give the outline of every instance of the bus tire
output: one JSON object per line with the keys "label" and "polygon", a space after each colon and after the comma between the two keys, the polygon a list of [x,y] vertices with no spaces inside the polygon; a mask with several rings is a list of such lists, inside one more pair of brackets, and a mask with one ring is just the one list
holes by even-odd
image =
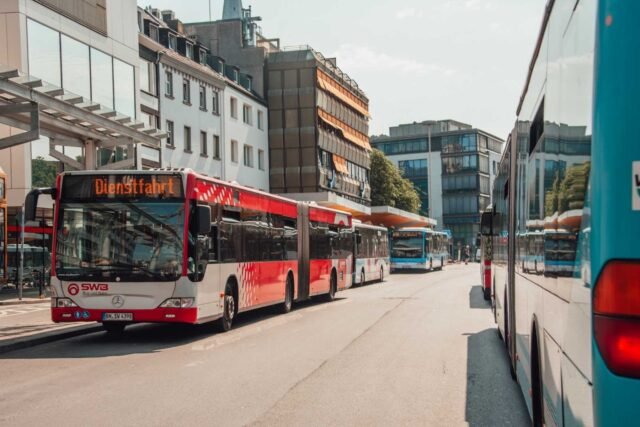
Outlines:
{"label": "bus tire", "polygon": [[285,297],[284,301],[281,306],[281,311],[285,314],[290,312],[292,308],[293,304],[294,292],[293,278],[291,272],[288,273],[285,285]]}
{"label": "bus tire", "polygon": [[233,321],[237,313],[237,292],[235,292],[234,287],[231,282],[228,282],[225,287],[225,292],[223,306],[223,312],[222,316],[219,321],[218,329],[222,332],[228,332],[232,327]]}
{"label": "bus tire", "polygon": [[362,269],[360,279],[359,286],[364,286],[366,281],[365,280],[365,273],[364,269]]}
{"label": "bus tire", "polygon": [[485,286],[483,289],[483,297],[485,301],[490,301],[491,297],[491,293],[489,288],[488,290]]}
{"label": "bus tire", "polygon": [[329,302],[334,301],[335,299],[335,295],[337,288],[337,276],[335,268],[331,273],[330,280],[330,285],[329,292],[325,295],[325,299]]}
{"label": "bus tire", "polygon": [[103,322],[102,325],[108,336],[113,337],[121,337],[123,334],[127,323],[121,322]]}
{"label": "bus tire", "polygon": [[543,383],[540,360],[540,350],[538,340],[538,332],[534,323],[532,334],[531,375],[531,389],[533,425],[535,427],[540,427],[544,426],[544,411],[543,388]]}

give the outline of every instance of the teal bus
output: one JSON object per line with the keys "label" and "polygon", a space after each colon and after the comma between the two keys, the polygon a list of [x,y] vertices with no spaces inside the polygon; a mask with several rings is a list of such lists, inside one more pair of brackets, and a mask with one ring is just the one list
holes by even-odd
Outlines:
{"label": "teal bus", "polygon": [[[494,212],[482,215],[482,233],[493,237],[493,303],[499,334],[504,338],[514,379],[518,382],[534,425],[562,425],[630,426],[640,424],[640,209],[640,142],[634,138],[640,107],[640,1],[625,0],[548,0],[542,25],[518,108],[516,124],[508,139],[493,187]],[[532,223],[543,227],[542,273],[523,260]],[[535,255],[540,253],[539,236]]]}
{"label": "teal bus", "polygon": [[449,257],[448,247],[449,245],[449,239],[446,233],[422,227],[405,227],[394,231],[392,234],[391,265],[391,271],[407,270],[428,271],[436,269],[442,269],[448,261]]}

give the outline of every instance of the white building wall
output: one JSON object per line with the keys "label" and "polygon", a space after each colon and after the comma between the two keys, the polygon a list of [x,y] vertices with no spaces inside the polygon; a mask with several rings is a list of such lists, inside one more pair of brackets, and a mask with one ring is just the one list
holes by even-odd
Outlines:
{"label": "white building wall", "polygon": [[[27,17],[112,56],[135,67],[135,93],[139,93],[139,77],[137,26],[137,7],[134,1],[107,1],[107,36],[102,35],[32,0],[0,0],[0,67],[15,68],[24,73],[29,73],[27,33]],[[44,153],[48,153],[48,139],[43,138],[37,142],[25,144],[0,151],[0,165],[8,175],[7,184],[7,196],[10,207],[23,205],[25,196],[32,187],[31,164],[32,157]],[[0,138],[14,134],[20,131],[0,125]],[[136,115],[139,111],[138,102],[135,102]]]}
{"label": "white building wall", "polygon": [[[224,154],[225,164],[224,179],[230,181],[236,181],[240,184],[256,188],[265,191],[269,191],[269,176],[268,125],[267,121],[268,115],[267,107],[262,104],[241,89],[231,84],[225,88],[224,99]],[[253,147],[253,167],[244,166],[243,148],[245,144]],[[251,125],[243,122],[243,108],[245,104],[251,106],[252,120]],[[231,140],[238,141],[238,153],[237,162],[231,162]],[[231,117],[231,97],[237,99],[237,118]],[[259,169],[258,156],[259,149],[264,153],[264,160],[263,169]],[[258,111],[262,111],[262,129],[258,129]]]}
{"label": "white building wall", "polygon": [[430,200],[430,217],[437,221],[437,229],[443,229],[443,214],[442,191],[442,167],[441,154],[438,150],[430,154],[426,152],[420,153],[414,153],[385,156],[398,167],[400,161],[427,159],[428,169],[428,178],[431,183],[430,186],[431,195],[429,196]]}
{"label": "white building wall", "polygon": [[[161,128],[167,132],[167,121],[172,121],[174,126],[174,137],[173,148],[167,144],[167,140],[163,141],[161,151],[162,166],[176,168],[190,168],[200,173],[215,177],[222,178],[222,160],[214,158],[213,136],[217,135],[220,140],[222,158],[222,148],[223,140],[221,120],[223,116],[214,114],[212,110],[212,101],[214,86],[197,79],[190,75],[161,62],[158,83],[159,92]],[[183,77],[190,80],[190,105],[183,103]],[[166,96],[166,71],[170,71],[173,75],[173,98]],[[206,111],[200,110],[199,90],[201,85],[206,86]],[[186,151],[184,126],[191,127],[191,152]],[[206,156],[201,153],[200,132],[206,132],[207,150]],[[220,102],[222,102],[222,93],[220,93]]]}

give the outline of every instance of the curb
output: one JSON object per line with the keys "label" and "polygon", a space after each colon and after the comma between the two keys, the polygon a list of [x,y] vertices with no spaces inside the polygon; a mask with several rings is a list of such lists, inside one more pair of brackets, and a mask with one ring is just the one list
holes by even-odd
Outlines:
{"label": "curb", "polygon": [[23,337],[11,338],[0,342],[0,354],[31,347],[59,340],[61,340],[77,336],[96,332],[104,330],[100,324],[92,324],[90,325],[83,325],[76,327],[43,332]]}

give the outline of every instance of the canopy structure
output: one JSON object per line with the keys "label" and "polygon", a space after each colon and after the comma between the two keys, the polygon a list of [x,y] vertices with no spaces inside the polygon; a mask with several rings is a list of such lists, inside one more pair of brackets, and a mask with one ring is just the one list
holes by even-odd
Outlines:
{"label": "canopy structure", "polygon": [[354,215],[358,219],[364,222],[370,222],[376,225],[383,225],[388,228],[411,227],[416,227],[435,228],[438,222],[434,219],[415,214],[389,206],[376,206],[370,208],[370,211],[368,215]]}
{"label": "canopy structure", "polygon": [[[24,131],[0,139],[0,150],[36,140],[43,136],[50,138],[50,155],[73,169],[127,169],[135,166],[135,156],[130,156],[123,160],[98,166],[96,160],[96,150],[101,148],[113,150],[117,147],[131,147],[140,144],[158,149],[161,138],[166,138],[166,133],[77,95],[69,93],[61,88],[46,84],[42,80],[24,74],[15,69],[0,69],[0,124]],[[57,149],[64,146],[83,147],[85,151],[84,164],[66,155]]]}

